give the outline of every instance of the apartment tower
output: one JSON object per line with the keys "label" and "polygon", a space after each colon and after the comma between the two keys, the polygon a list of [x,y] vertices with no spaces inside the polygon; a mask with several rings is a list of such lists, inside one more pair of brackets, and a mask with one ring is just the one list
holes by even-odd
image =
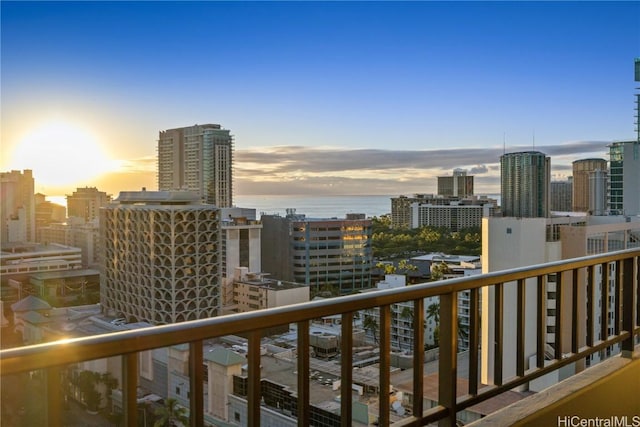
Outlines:
{"label": "apartment tower", "polygon": [[474,176],[467,176],[467,171],[462,169],[454,169],[452,176],[441,176],[437,177],[437,194],[443,196],[459,197],[462,198],[470,196],[474,194]]}
{"label": "apartment tower", "polygon": [[558,212],[568,212],[572,211],[572,185],[573,187],[571,176],[570,179],[566,181],[552,181],[550,184],[550,210]]}
{"label": "apartment tower", "polygon": [[68,217],[82,218],[87,223],[97,219],[99,215],[99,209],[105,206],[111,202],[111,196],[104,192],[100,191],[95,187],[87,187],[83,188],[77,188],[72,194],[66,196],[67,204],[67,213]]}
{"label": "apartment tower", "polygon": [[200,203],[199,195],[194,192],[164,192],[141,191],[137,192],[121,192],[118,199],[100,211],[101,239],[104,244],[104,255],[101,267],[101,303],[106,314],[124,318],[129,322],[146,322],[156,325],[206,318],[218,315],[221,307],[221,255],[220,210],[211,205]]}
{"label": "apartment tower", "polygon": [[233,138],[228,130],[224,129],[218,124],[205,124],[187,127],[171,129],[159,132],[158,147],[158,187],[159,191],[181,190],[196,191],[205,203],[213,204],[220,208],[233,206],[233,172]]}
{"label": "apartment tower", "polygon": [[609,145],[610,162],[609,173],[609,208],[612,213],[629,216],[633,216],[640,215],[640,141],[618,141]]}
{"label": "apartment tower", "polygon": [[607,171],[607,162],[605,159],[597,158],[575,160],[572,164],[573,174],[573,187],[572,191],[573,211],[578,212],[588,212],[590,209],[590,196],[591,192],[590,187],[590,173],[596,171]]}
{"label": "apartment tower", "polygon": [[17,170],[13,170],[9,172],[2,172],[0,175],[0,213],[2,217],[0,235],[0,242],[6,243],[15,242],[35,242],[36,238],[36,209],[34,189],[34,179],[31,170],[25,170],[21,172]]}
{"label": "apartment tower", "polygon": [[503,154],[500,158],[501,174],[501,199],[503,216],[507,217],[528,218],[549,217],[550,167],[550,158],[543,153],[535,151],[528,151]]}

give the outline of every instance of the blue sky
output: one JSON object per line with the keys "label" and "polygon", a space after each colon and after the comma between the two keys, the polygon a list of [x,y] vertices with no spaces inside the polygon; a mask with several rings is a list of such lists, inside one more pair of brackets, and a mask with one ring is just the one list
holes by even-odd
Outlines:
{"label": "blue sky", "polygon": [[[613,140],[631,139],[634,134],[633,60],[640,55],[640,2],[83,2],[1,2],[2,144],[1,170],[33,168],[37,190],[50,194],[69,194],[78,186],[95,186],[109,193],[155,186],[155,146],[159,130],[201,123],[219,123],[232,131],[236,141],[236,194],[402,194],[435,191],[435,176],[448,174],[460,166],[476,173],[477,192],[499,193],[497,164],[504,145],[509,152],[534,147],[550,155],[555,177],[569,176],[571,161],[586,157],[606,157],[606,145]],[[65,183],[46,182],[44,168],[68,169],[72,163],[63,152],[58,160],[34,158],[45,152],[37,144],[57,144],[55,137],[37,142],[33,131],[53,122],[64,123],[93,135],[90,139],[79,138],[76,147],[98,145],[107,160],[102,176],[79,175]]]}

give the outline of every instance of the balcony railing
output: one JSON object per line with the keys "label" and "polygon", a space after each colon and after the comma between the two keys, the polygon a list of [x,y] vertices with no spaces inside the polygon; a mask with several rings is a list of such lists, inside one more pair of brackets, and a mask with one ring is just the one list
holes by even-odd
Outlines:
{"label": "balcony railing", "polygon": [[[423,325],[425,318],[424,301],[426,297],[438,296],[440,302],[438,404],[426,409],[422,398],[413,398],[411,414],[393,425],[416,426],[438,421],[442,425],[456,425],[456,413],[596,353],[618,345],[623,356],[630,356],[640,334],[639,275],[640,248],[468,277],[346,296],[277,308],[168,325],[53,342],[0,351],[0,371],[3,376],[44,369],[47,373],[47,418],[52,426],[62,425],[61,371],[63,366],[84,361],[118,356],[122,358],[122,384],[124,424],[137,427],[138,352],[187,343],[189,347],[190,395],[190,425],[204,426],[203,365],[203,341],[211,338],[241,334],[248,337],[247,414],[249,426],[259,426],[261,411],[261,359],[260,348],[262,332],[281,325],[297,324],[297,421],[299,426],[310,425],[310,324],[313,319],[335,315],[341,316],[341,390],[351,390],[353,382],[352,364],[343,362],[353,360],[353,320],[356,312],[378,308],[380,314],[379,335],[379,425],[390,425],[391,305],[407,301],[414,303],[414,325]],[[481,321],[479,307],[480,290],[487,287],[493,290],[494,336],[493,385],[481,386],[479,370]],[[465,290],[470,290],[468,393],[461,398],[456,388],[458,374],[457,295]],[[552,360],[545,356],[547,330],[546,295],[546,279],[554,275],[556,279],[556,328]],[[422,396],[424,383],[424,336],[422,328],[414,328],[413,345],[413,396]],[[536,366],[529,366],[525,348],[526,306],[536,306]],[[504,318],[504,291],[513,287],[517,290],[516,318]],[[352,425],[353,399],[341,398],[340,403],[342,426]],[[517,328],[517,342],[510,346],[504,339],[504,322],[513,322]],[[516,359],[516,375],[503,379],[503,362],[507,357]],[[597,322],[598,317],[609,319],[609,304],[598,304],[596,295],[600,294],[603,301],[610,301],[610,289],[614,290],[612,322]],[[535,281],[537,296],[534,301],[527,301],[525,289],[528,282]],[[597,266],[602,266],[602,276],[596,274]],[[482,327],[489,325],[482,318]],[[615,271],[615,277],[610,277],[610,271]]]}

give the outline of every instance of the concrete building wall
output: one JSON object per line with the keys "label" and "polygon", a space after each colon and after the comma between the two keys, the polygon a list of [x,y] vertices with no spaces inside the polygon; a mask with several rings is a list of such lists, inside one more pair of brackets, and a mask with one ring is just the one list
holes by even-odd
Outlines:
{"label": "concrete building wall", "polygon": [[[551,256],[557,255],[557,249],[547,250],[546,233],[546,218],[508,218],[484,218],[482,229],[482,272],[485,273],[554,261]],[[495,340],[495,290],[490,288],[482,288],[482,357],[481,382],[492,385],[494,377],[493,362],[495,356],[494,344]],[[504,356],[503,361],[503,379],[516,375],[516,359],[509,356],[515,353],[517,338],[516,324],[517,290],[513,283],[504,284],[503,314],[505,319],[503,327]],[[525,316],[525,359],[534,355],[536,350],[536,305],[528,304]],[[526,284],[525,297],[527,301],[536,301],[536,280],[528,280]]]}
{"label": "concrete building wall", "polygon": [[215,206],[199,203],[197,194],[190,192],[142,192],[122,192],[116,202],[101,210],[101,239],[104,243],[104,259],[102,264],[101,301],[105,311],[125,318],[129,321],[144,321],[154,324],[166,324],[217,316],[221,307],[221,239],[219,211]]}
{"label": "concrete building wall", "polygon": [[586,212],[590,209],[591,199],[590,193],[591,185],[589,179],[589,174],[594,171],[598,170],[606,172],[608,168],[606,159],[592,158],[594,159],[583,159],[577,160],[572,163],[573,183],[572,193],[573,211],[578,212]]}
{"label": "concrete building wall", "polygon": [[171,129],[159,132],[158,145],[158,187],[160,191],[177,190],[188,190],[197,192],[206,203],[213,204],[220,208],[233,207],[233,138],[228,130],[224,129],[218,124],[204,124],[181,128]]}
{"label": "concrete building wall", "polygon": [[36,228],[34,180],[33,175],[31,170],[27,170],[21,171],[14,170],[9,172],[1,172],[0,177],[0,242],[35,242],[36,238]]}

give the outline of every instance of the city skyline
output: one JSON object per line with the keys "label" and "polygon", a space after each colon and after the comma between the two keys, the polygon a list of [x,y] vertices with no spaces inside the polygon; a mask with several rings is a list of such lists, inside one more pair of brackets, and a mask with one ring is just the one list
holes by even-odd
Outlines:
{"label": "city skyline", "polygon": [[607,158],[608,143],[634,138],[633,58],[640,56],[640,4],[631,2],[43,2],[2,2],[2,170],[33,169],[36,191],[52,196],[70,194],[77,187],[94,186],[110,194],[156,186],[156,151],[158,131],[204,123],[220,123],[235,139],[234,194],[408,194],[414,192],[435,192],[437,176],[450,175],[454,168],[464,168],[475,177],[477,193],[499,193],[499,158],[502,153],[535,149],[551,157],[552,178],[570,176],[572,161],[590,157]]}

